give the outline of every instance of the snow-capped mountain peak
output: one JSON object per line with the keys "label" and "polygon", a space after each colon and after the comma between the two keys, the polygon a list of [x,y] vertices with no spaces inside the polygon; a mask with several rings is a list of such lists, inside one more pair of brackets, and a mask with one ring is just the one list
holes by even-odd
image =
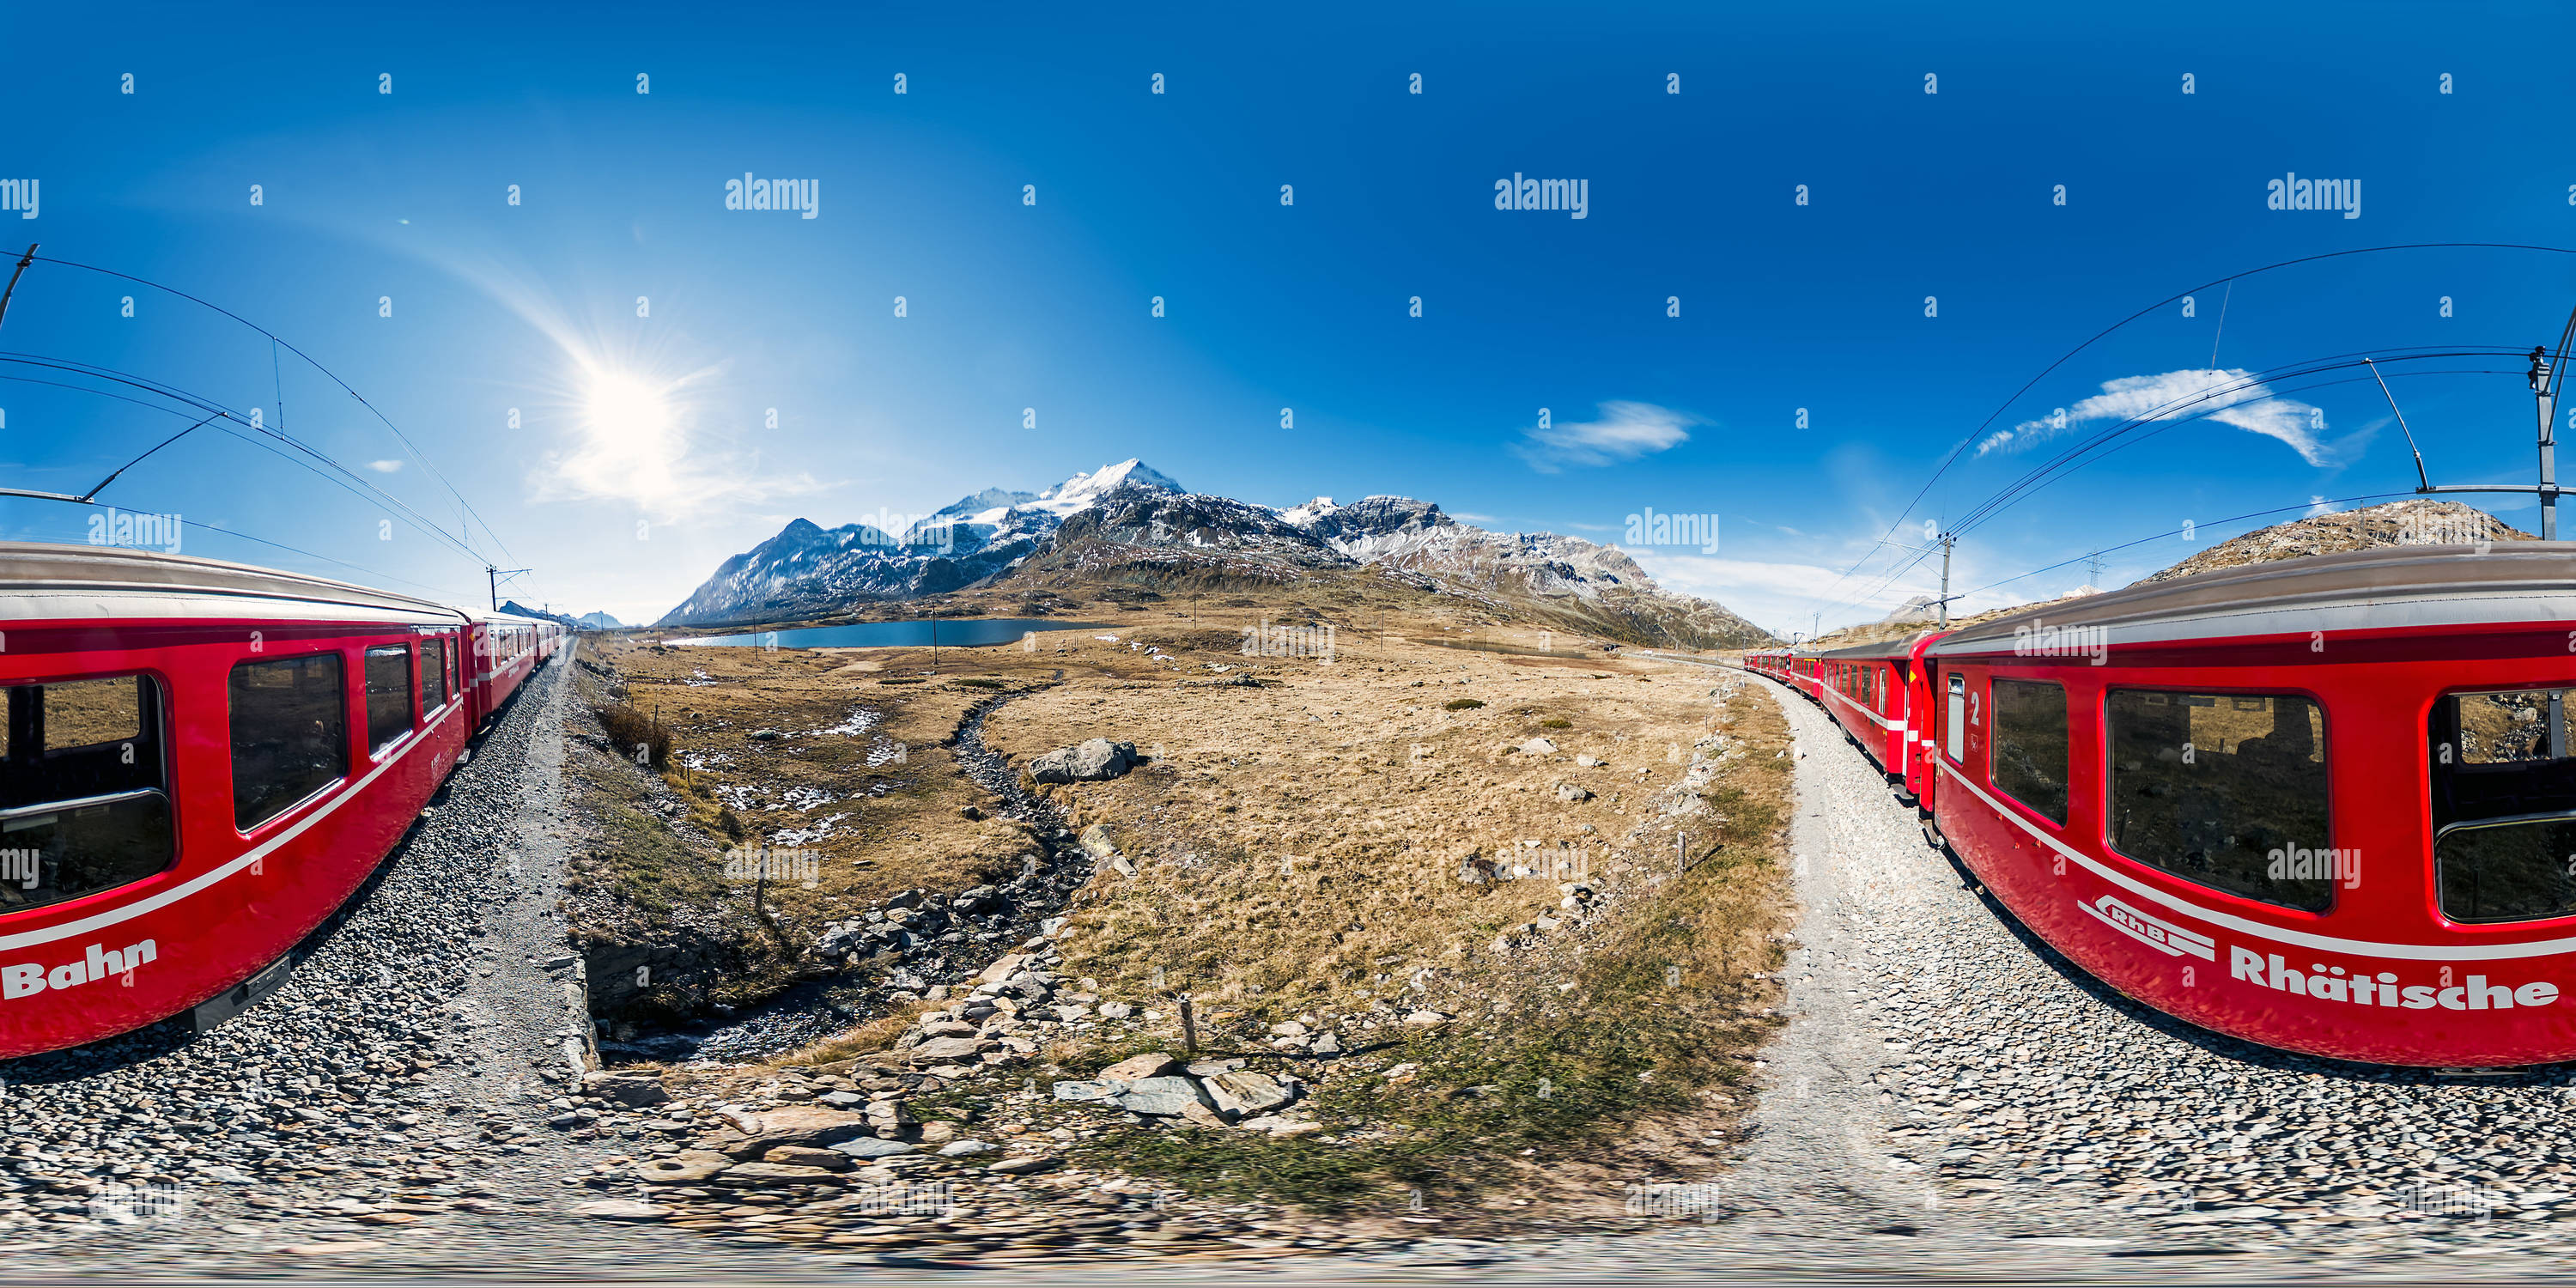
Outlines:
{"label": "snow-capped mountain peak", "polygon": [[1319,520],[1337,513],[1340,508],[1330,496],[1318,496],[1303,504],[1281,511],[1280,516],[1284,522],[1300,527],[1309,527]]}
{"label": "snow-capped mountain peak", "polygon": [[1095,471],[1077,474],[1062,484],[1041,492],[1029,507],[1044,510],[1061,518],[1093,505],[1103,496],[1122,485],[1133,484],[1153,490],[1180,493],[1186,491],[1178,482],[1145,465],[1136,457],[1104,466]]}

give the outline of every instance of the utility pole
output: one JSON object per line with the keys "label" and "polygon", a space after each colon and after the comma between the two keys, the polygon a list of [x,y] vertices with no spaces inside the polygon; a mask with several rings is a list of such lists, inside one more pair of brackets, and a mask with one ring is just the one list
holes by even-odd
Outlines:
{"label": "utility pole", "polygon": [[[2526,382],[2534,396],[2537,418],[2538,481],[2536,485],[2431,485],[2419,451],[2415,454],[2419,477],[2418,494],[2469,492],[2527,492],[2536,494],[2541,505],[2542,541],[2558,540],[2556,508],[2560,490],[2554,478],[2554,425],[2560,387],[2566,373],[2570,343],[2576,341],[2576,311],[2572,311],[2560,339],[2554,362],[2546,346],[2536,345],[2531,352]],[[2569,744],[2563,691],[2552,689],[2548,699],[2548,747],[2552,759],[2567,757]],[[2397,407],[2382,378],[2379,382],[2394,412]],[[2397,414],[2402,430],[2405,426],[2401,413]],[[2414,446],[2410,430],[2406,430],[2410,445]]]}
{"label": "utility pole", "polygon": [[2419,494],[2474,492],[2513,492],[2537,494],[2542,510],[2542,540],[2557,540],[2556,508],[2560,490],[2555,480],[2554,455],[2554,425],[2561,383],[2565,376],[2570,343],[2576,340],[2576,311],[2572,311],[2553,360],[2545,345],[2533,348],[2526,380],[2535,398],[2539,476],[2537,485],[2431,485],[2418,456]]}
{"label": "utility pole", "polygon": [[2102,589],[2100,581],[2103,565],[2101,552],[2097,549],[2088,559],[2087,585],[2096,590]]}
{"label": "utility pole", "polygon": [[[1951,553],[1957,539],[1956,533],[1941,532],[1935,538],[1942,557],[1941,593],[1937,602],[1939,629],[1946,631],[1949,626],[1949,605],[1951,598],[1949,590]],[[1897,548],[1929,553],[1932,548],[1911,546],[1902,543],[1888,542]]]}
{"label": "utility pole", "polygon": [[531,570],[526,568],[511,570],[502,570],[487,564],[487,581],[491,610],[498,612],[497,586],[500,579],[521,574]]}

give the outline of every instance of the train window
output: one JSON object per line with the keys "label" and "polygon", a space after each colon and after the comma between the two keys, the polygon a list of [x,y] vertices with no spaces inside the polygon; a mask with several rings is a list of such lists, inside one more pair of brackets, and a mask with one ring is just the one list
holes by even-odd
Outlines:
{"label": "train window", "polygon": [[2504,922],[2544,919],[2576,914],[2576,835],[2576,817],[2564,815],[2470,822],[2443,828],[2434,845],[2443,914],[2459,922]]}
{"label": "train window", "polygon": [[2451,694],[2434,703],[2428,730],[2438,894],[2444,915],[2460,922],[2507,922],[2576,915],[2576,768],[2576,759],[2569,759],[2566,729],[2568,690],[2530,689]]}
{"label": "train window", "polygon": [[0,913],[61,902],[134,882],[166,870],[176,857],[162,737],[164,709],[158,684],[145,676],[7,686],[0,747]]}
{"label": "train window", "polygon": [[2068,726],[2065,688],[2046,682],[1998,679],[1992,682],[1991,780],[1998,789],[2056,824],[2066,823],[2068,794]]}
{"label": "train window", "polygon": [[48,753],[127,741],[140,736],[143,683],[136,676],[114,679],[90,680],[40,686],[45,697],[41,705],[43,745]]}
{"label": "train window", "polygon": [[445,670],[440,658],[440,641],[435,638],[424,638],[421,642],[423,665],[419,667],[421,707],[424,717],[438,709],[446,701],[444,688]]}
{"label": "train window", "polygon": [[413,722],[412,699],[412,655],[409,646],[370,647],[365,653],[365,698],[368,746],[372,755],[411,730]]}
{"label": "train window", "polygon": [[2201,884],[2264,902],[2313,912],[2332,906],[2335,880],[2359,877],[2331,847],[2325,731],[2321,706],[2297,694],[2217,695],[2114,689],[2107,697],[2111,844],[2120,854]]}
{"label": "train window", "polygon": [[2456,762],[2468,765],[2526,764],[2568,756],[2566,691],[2542,689],[2455,694],[2448,700],[2456,706]]}
{"label": "train window", "polygon": [[338,653],[241,663],[232,670],[229,683],[233,788],[237,827],[246,832],[347,774],[345,666]]}

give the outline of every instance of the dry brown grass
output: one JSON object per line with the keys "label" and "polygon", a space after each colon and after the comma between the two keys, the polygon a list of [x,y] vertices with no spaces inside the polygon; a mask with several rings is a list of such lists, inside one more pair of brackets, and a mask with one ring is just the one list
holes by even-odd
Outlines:
{"label": "dry brown grass", "polygon": [[[1763,1016],[1787,911],[1778,855],[1788,796],[1785,720],[1748,685],[1720,704],[1722,673],[1599,652],[1545,657],[1508,629],[1480,629],[1479,640],[1528,652],[1472,651],[1421,643],[1452,623],[1384,616],[1343,632],[1337,662],[1240,656],[1240,624],[1292,620],[1296,605],[1225,609],[1205,601],[1198,620],[1153,603],[1107,627],[1041,636],[1038,649],[945,650],[935,678],[925,650],[662,650],[632,639],[616,646],[636,706],[671,727],[694,800],[723,792],[751,831],[777,834],[854,805],[818,846],[829,856],[817,890],[780,892],[781,911],[816,924],[906,887],[962,890],[1028,848],[1019,828],[960,818],[958,806],[987,803],[939,746],[987,690],[953,685],[964,674],[1027,690],[989,719],[988,742],[1016,762],[1095,735],[1135,742],[1149,763],[1114,782],[1047,788],[1076,828],[1100,822],[1139,868],[1133,880],[1104,867],[1077,895],[1059,939],[1066,978],[1096,978],[1101,996],[1163,1011],[1166,1018],[1114,1046],[1068,1047],[1049,1056],[1078,1072],[1143,1044],[1176,1045],[1169,994],[1195,993],[1208,1046],[1264,1051],[1268,1024],[1298,1018],[1424,1068],[1419,1080],[1391,1093],[1327,1090],[1317,1108],[1352,1145],[1325,1158],[1303,1143],[1165,1134],[1120,1144],[1132,1165],[1199,1182],[1251,1177],[1312,1198],[1401,1174],[1438,1187],[1501,1182],[1571,1196],[1660,1165],[1710,1162],[1701,1138],[1739,1112],[1725,1089],[1775,1023]],[[1738,754],[1692,803],[1676,790],[1700,741],[1722,733]],[[811,1065],[883,1048],[903,1021],[890,1018],[783,1061]],[[1597,913],[1540,933],[1531,927],[1562,914],[1559,876],[1584,878],[1605,893]],[[750,731],[827,729],[857,707],[878,718],[866,735],[805,735],[754,743]],[[1522,879],[1469,885],[1457,879],[1465,857],[1537,870]],[[867,767],[863,749],[884,738],[908,744],[905,763]],[[1458,1017],[1431,1036],[1399,1023],[1422,1006]],[[831,792],[834,803],[802,810],[782,798],[791,786]],[[1676,834],[1689,833],[1694,868],[1675,874]],[[1518,1150],[1556,1152],[1542,1177]],[[1560,782],[1590,789],[1591,800],[1561,801]],[[1555,755],[1508,750],[1543,735]]]}

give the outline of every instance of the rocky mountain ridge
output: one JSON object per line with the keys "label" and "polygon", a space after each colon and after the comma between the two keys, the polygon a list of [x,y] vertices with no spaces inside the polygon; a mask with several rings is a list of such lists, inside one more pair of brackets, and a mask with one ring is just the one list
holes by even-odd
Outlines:
{"label": "rocky mountain ridge", "polygon": [[1345,507],[1323,497],[1285,510],[1188,490],[1132,458],[1035,494],[992,488],[959,501],[894,535],[860,523],[827,530],[800,518],[755,549],[730,559],[660,625],[789,620],[823,616],[858,603],[907,599],[1022,580],[1043,583],[1102,576],[1128,581],[1275,586],[1365,572],[1420,594],[1468,595],[1493,609],[1642,643],[1719,648],[1766,642],[1768,635],[1712,601],[1667,593],[1618,548],[1549,533],[1497,533],[1458,522],[1433,502],[1377,495]]}

